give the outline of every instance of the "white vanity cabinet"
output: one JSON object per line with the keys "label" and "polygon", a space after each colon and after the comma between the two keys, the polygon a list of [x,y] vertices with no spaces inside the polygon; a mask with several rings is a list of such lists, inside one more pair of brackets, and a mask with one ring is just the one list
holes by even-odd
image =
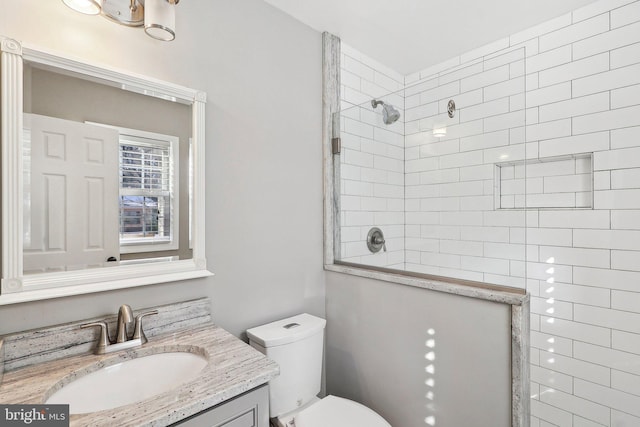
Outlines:
{"label": "white vanity cabinet", "polygon": [[269,419],[268,386],[266,384],[241,395],[174,424],[172,426],[187,427],[269,427]]}

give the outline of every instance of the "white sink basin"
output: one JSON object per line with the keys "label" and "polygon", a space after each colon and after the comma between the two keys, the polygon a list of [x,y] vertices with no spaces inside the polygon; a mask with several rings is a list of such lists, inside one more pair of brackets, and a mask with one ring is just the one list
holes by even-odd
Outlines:
{"label": "white sink basin", "polygon": [[172,352],[155,354],[129,360],[105,367],[79,378],[64,386],[50,397],[45,403],[50,404],[70,404],[70,414],[79,414],[106,410],[144,400],[177,387],[184,383],[195,379],[208,362],[203,356],[186,352]]}

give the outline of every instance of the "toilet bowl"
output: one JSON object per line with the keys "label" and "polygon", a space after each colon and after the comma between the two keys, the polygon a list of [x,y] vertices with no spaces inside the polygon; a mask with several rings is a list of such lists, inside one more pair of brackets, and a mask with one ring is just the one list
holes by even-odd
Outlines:
{"label": "toilet bowl", "polygon": [[246,330],[250,345],[280,365],[280,375],[269,382],[270,412],[271,422],[274,427],[392,427],[381,416],[369,408],[352,400],[330,395],[320,399],[316,396],[320,391],[324,329],[326,324],[326,320],[307,314],[302,314]]}

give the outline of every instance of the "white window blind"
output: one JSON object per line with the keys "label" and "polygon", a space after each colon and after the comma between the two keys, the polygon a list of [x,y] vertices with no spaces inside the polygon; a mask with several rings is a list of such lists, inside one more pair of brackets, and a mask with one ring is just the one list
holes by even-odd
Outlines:
{"label": "white window blind", "polygon": [[174,203],[173,172],[172,149],[171,144],[167,141],[136,137],[131,135],[121,135],[120,140],[120,235],[121,245],[150,244],[171,243],[174,230]]}

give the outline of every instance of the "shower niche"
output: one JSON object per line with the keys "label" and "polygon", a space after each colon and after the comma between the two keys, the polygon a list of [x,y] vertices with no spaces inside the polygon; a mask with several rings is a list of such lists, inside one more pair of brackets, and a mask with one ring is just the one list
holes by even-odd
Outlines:
{"label": "shower niche", "polygon": [[573,208],[586,209],[593,209],[593,152],[574,155],[540,158],[527,161],[509,162],[496,164],[495,173],[495,186],[494,190],[496,209],[569,209]]}

